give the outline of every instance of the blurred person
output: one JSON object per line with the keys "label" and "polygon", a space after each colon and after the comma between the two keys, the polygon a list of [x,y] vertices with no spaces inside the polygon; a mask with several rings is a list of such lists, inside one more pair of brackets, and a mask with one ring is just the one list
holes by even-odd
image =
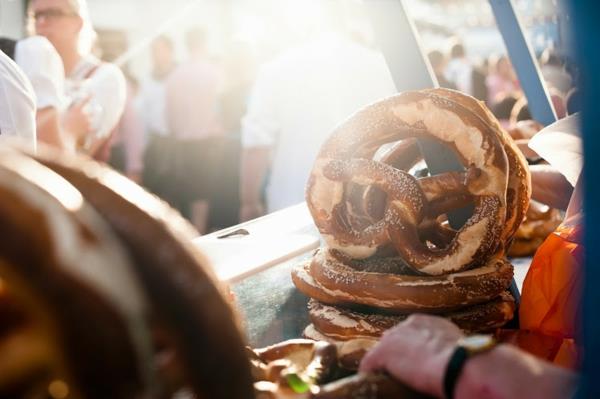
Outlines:
{"label": "blurred person", "polygon": [[251,90],[256,76],[256,57],[252,48],[249,43],[241,41],[233,41],[225,54],[222,62],[223,76],[223,89],[220,96],[220,114],[223,127],[226,152],[224,155],[226,159],[219,169],[221,173],[221,184],[214,188],[214,193],[211,200],[209,226],[213,229],[223,228],[239,223],[240,194],[239,196],[240,180],[241,132],[241,121],[246,112]]}
{"label": "blurred person", "polygon": [[144,134],[144,126],[143,121],[135,104],[135,98],[138,88],[137,81],[132,77],[127,75],[127,97],[124,111],[109,143],[110,153],[108,157],[109,163],[113,168],[120,171],[133,181],[140,183],[143,166]]}
{"label": "blurred person", "polygon": [[343,33],[335,32],[337,14],[331,9],[331,18],[321,25],[331,28],[301,45],[291,48],[260,68],[251,96],[247,112],[242,121],[241,209],[239,218],[246,220],[262,215],[265,211],[262,198],[263,190],[266,181],[266,204],[268,213],[304,201],[304,188],[315,158],[323,141],[337,124],[362,107],[372,102],[395,93],[395,87],[384,59],[382,55],[353,41]]}
{"label": "blurred person", "polygon": [[486,83],[489,67],[486,59],[481,62],[474,65],[472,75],[472,96],[479,100],[488,103],[489,93]]}
{"label": "blurred person", "polygon": [[514,70],[508,56],[503,55],[494,62],[490,62],[490,73],[486,80],[486,84],[488,91],[488,104],[493,107],[503,99],[509,96],[518,94],[520,90]]}
{"label": "blurred person", "polygon": [[169,155],[165,149],[165,143],[168,139],[169,131],[166,116],[166,82],[176,65],[174,53],[174,44],[171,38],[165,35],[161,35],[154,39],[151,48],[151,54],[152,68],[149,78],[142,82],[136,105],[143,122],[145,144],[141,179],[143,185],[159,196],[163,197],[167,196],[168,178],[165,165],[168,161]]}
{"label": "blurred person", "polygon": [[70,102],[77,103],[88,100],[86,110],[91,116],[91,131],[79,142],[79,149],[91,155],[96,156],[109,139],[111,133],[118,122],[124,109],[126,96],[126,83],[122,71],[115,65],[101,61],[91,53],[95,35],[90,19],[86,0],[31,0],[28,8],[30,27],[33,33],[46,37],[56,49],[63,62],[66,79],[66,94]]}
{"label": "blurred person", "polygon": [[505,95],[500,97],[490,108],[491,111],[498,120],[503,128],[508,129],[511,127],[510,124],[511,114],[515,105],[522,96],[518,97],[513,93],[509,93]]}
{"label": "blurred person", "polygon": [[541,71],[548,85],[549,86],[558,90],[563,94],[565,94],[572,88],[573,80],[571,76],[566,72],[564,64],[556,53],[550,49],[545,49],[540,58]]}
{"label": "blurred person", "polygon": [[437,50],[434,50],[428,53],[428,58],[435,75],[438,81],[439,87],[442,87],[456,90],[456,85],[445,78],[444,71],[446,70],[447,62],[445,55],[441,51]]}
{"label": "blurred person", "polygon": [[447,80],[454,83],[458,90],[467,94],[472,94],[473,90],[472,83],[472,75],[473,67],[466,55],[465,47],[460,43],[456,43],[451,47],[450,54],[451,58],[445,70],[445,76]]}
{"label": "blurred person", "polygon": [[14,136],[21,138],[24,143],[32,149],[36,149],[36,130],[35,117],[36,113],[35,100],[35,95],[31,84],[17,64],[4,53],[0,50],[0,138]]}
{"label": "blurred person", "polygon": [[64,68],[60,57],[54,48],[46,38],[39,36],[34,36],[16,42],[14,52],[15,61],[23,71],[31,83],[36,97],[36,118],[37,140],[65,150],[74,151],[78,140],[85,136],[90,130],[90,118],[84,110],[87,103],[85,100],[67,107],[64,83]]}
{"label": "blurred person", "polygon": [[518,122],[533,119],[529,109],[527,99],[525,96],[521,96],[514,104],[510,113],[510,122],[508,128],[513,128]]}
{"label": "blurred person", "polygon": [[154,39],[151,49],[152,70],[149,78],[142,82],[137,102],[139,107],[142,111],[145,133],[151,142],[153,135],[164,136],[169,133],[166,119],[165,90],[166,81],[176,66],[174,54],[174,44],[171,38],[165,35],[161,35]]}
{"label": "blurred person", "polygon": [[250,94],[256,75],[256,57],[253,50],[248,43],[237,41],[232,43],[223,61],[224,88],[221,94],[220,104],[224,133],[240,137],[241,131],[241,119],[245,115]]}
{"label": "blurred person", "polygon": [[206,32],[199,28],[186,32],[186,43],[189,58],[175,69],[166,81],[166,109],[167,123],[171,136],[180,139],[200,139],[223,133],[217,114],[217,99],[220,77],[217,67],[208,59]]}
{"label": "blurred person", "polygon": [[222,130],[217,111],[218,107],[218,92],[220,77],[217,67],[209,61],[207,50],[207,38],[204,29],[196,28],[187,32],[186,37],[189,58],[173,71],[166,82],[166,118],[173,151],[167,156],[171,158],[173,167],[170,172],[173,186],[167,193],[168,200],[193,222],[201,234],[207,231],[209,216],[209,197],[217,178],[219,162],[225,163],[230,161],[226,159],[221,159],[219,154],[223,147]]}
{"label": "blurred person", "polygon": [[565,97],[562,92],[555,88],[549,88],[548,90],[552,104],[556,114],[557,118],[560,119],[564,118],[567,114],[567,110],[566,106]]}
{"label": "blurred person", "polygon": [[[509,129],[514,127],[517,122],[527,120],[533,119],[528,106],[527,98],[523,95],[515,102],[511,112],[510,113],[510,122],[508,126]],[[557,90],[553,88],[548,89],[552,106],[558,119],[564,118],[567,114],[566,104],[561,93]]]}

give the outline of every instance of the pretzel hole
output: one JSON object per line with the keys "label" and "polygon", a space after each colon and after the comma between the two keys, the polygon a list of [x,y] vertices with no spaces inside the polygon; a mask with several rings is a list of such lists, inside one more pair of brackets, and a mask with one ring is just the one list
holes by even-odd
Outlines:
{"label": "pretzel hole", "polygon": [[[460,229],[473,214],[474,206],[472,199],[466,189],[466,179],[477,175],[479,171],[470,169],[466,170],[444,172],[432,175],[426,162],[421,148],[416,139],[411,138],[381,145],[375,152],[373,160],[387,164],[397,169],[405,171],[420,180],[431,182],[433,191],[437,193],[428,205],[428,212],[426,217],[429,222],[435,221],[443,232],[432,232],[431,227],[423,229],[419,225],[419,239],[432,249],[441,249],[447,247],[455,234],[449,224],[449,219],[456,219],[461,221],[452,225],[456,230]],[[374,222],[382,219],[385,213],[388,199],[386,192],[374,186],[365,186],[350,182],[347,186],[346,208],[348,212],[349,224],[358,229],[364,229]],[[456,213],[462,217],[455,217]]]}

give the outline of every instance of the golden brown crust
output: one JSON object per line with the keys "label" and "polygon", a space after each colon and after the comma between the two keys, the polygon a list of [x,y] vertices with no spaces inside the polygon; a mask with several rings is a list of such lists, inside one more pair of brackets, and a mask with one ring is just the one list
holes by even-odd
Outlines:
{"label": "golden brown crust", "polygon": [[524,219],[529,205],[529,200],[531,196],[531,177],[527,161],[523,154],[518,148],[512,137],[502,128],[497,120],[489,110],[489,109],[476,99],[453,90],[440,88],[428,90],[431,92],[443,97],[451,99],[461,105],[465,111],[469,111],[475,114],[484,121],[491,130],[493,130],[501,142],[508,159],[509,168],[506,204],[506,218],[505,227],[501,239],[503,243],[509,242],[517,230]]}
{"label": "golden brown crust", "polygon": [[250,370],[244,349],[244,341],[235,322],[236,318],[227,300],[221,292],[208,262],[190,242],[197,235],[185,220],[160,200],[110,169],[94,162],[49,151],[40,151],[36,159],[65,178],[79,190],[83,196],[109,223],[126,247],[134,261],[134,269],[150,301],[154,320],[163,332],[168,335],[185,372],[185,377],[198,396],[215,398],[252,397],[252,386]]}
{"label": "golden brown crust", "polygon": [[534,120],[523,120],[517,122],[515,127],[509,130],[508,134],[509,133],[513,140],[528,140],[532,138],[545,126]]}
{"label": "golden brown crust", "polygon": [[548,236],[559,226],[563,219],[561,212],[559,210],[550,208],[532,200],[525,219],[521,224],[508,250],[508,255],[514,257],[532,256]]}
{"label": "golden brown crust", "polygon": [[[130,266],[123,250],[111,236],[109,229],[96,213],[82,201],[77,191],[59,176],[30,159],[3,149],[0,158],[0,274],[18,308],[25,314],[26,324],[14,334],[5,331],[0,340],[12,340],[12,345],[2,352],[3,360],[12,353],[22,353],[10,364],[11,370],[27,373],[27,368],[41,367],[32,370],[38,374],[29,375],[31,384],[47,372],[48,383],[53,379],[65,381],[74,397],[81,396],[91,398],[130,398],[149,394],[145,386],[151,370],[151,349],[149,340],[138,333],[146,329],[144,308],[136,286],[129,279]],[[115,278],[128,289],[126,298],[102,280],[99,270],[116,272]],[[8,393],[1,391],[11,383],[1,378],[0,396],[7,397]],[[17,349],[19,345],[24,345],[29,354],[25,355]]]}
{"label": "golden brown crust", "polygon": [[[378,338],[387,330],[406,319],[407,315],[393,315],[377,313],[367,309],[360,311],[326,305],[311,299],[309,303],[309,316],[312,323],[318,331],[328,337],[338,340],[347,340],[355,338],[371,337]],[[441,315],[453,322],[467,334],[491,331],[502,326],[512,319],[515,306],[514,299],[507,293],[503,293],[500,297],[489,302],[464,308],[456,311],[445,313]]]}
{"label": "golden brown crust", "polygon": [[[411,267],[425,274],[437,275],[464,270],[478,265],[494,253],[503,230],[506,216],[506,206],[508,162],[505,147],[511,150],[508,145],[502,142],[503,136],[478,115],[462,106],[454,97],[463,95],[442,96],[443,92],[422,91],[403,93],[366,107],[337,128],[330,138],[324,143],[317,159],[307,186],[307,203],[317,226],[330,247],[337,249],[354,258],[367,258],[391,242]],[[439,188],[453,183],[458,198],[462,201],[472,198],[475,204],[474,214],[457,233],[450,245],[432,250],[419,239],[418,226],[422,220],[427,202],[422,199],[423,191],[410,176],[383,162],[370,160],[381,144],[405,139],[411,137],[433,137],[454,149],[469,170],[457,180],[445,175],[429,177],[428,185],[441,194]],[[387,206],[382,218],[365,227],[363,218],[357,218],[354,208],[346,201],[348,188],[357,184],[376,187],[387,193]],[[367,207],[362,216],[372,216],[378,214]],[[399,147],[399,151],[408,151],[409,146]],[[389,159],[393,160],[399,156],[394,153]]]}
{"label": "golden brown crust", "polygon": [[356,337],[346,340],[338,340],[328,336],[318,331],[314,325],[310,323],[304,330],[302,336],[311,340],[328,342],[336,345],[338,352],[338,362],[343,369],[354,371],[358,370],[360,362],[366,353],[377,344],[378,339],[371,337]]}
{"label": "golden brown crust", "polygon": [[[493,259],[481,268],[443,276],[420,276],[373,271],[359,271],[338,260],[327,250],[321,250],[309,263],[295,268],[292,273],[292,279],[298,289],[307,295],[327,304],[336,305],[358,304],[398,312],[412,312],[416,311],[439,312],[485,302],[497,297],[509,287],[513,274],[512,265],[503,259]],[[374,263],[372,270],[377,270],[377,259]]]}

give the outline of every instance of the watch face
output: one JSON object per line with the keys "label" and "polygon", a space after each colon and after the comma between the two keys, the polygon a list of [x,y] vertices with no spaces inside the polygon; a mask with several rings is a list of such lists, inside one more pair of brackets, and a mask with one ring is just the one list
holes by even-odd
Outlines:
{"label": "watch face", "polygon": [[473,335],[464,338],[459,341],[459,345],[463,347],[468,350],[471,354],[478,353],[486,351],[490,349],[494,346],[496,342],[492,335]]}

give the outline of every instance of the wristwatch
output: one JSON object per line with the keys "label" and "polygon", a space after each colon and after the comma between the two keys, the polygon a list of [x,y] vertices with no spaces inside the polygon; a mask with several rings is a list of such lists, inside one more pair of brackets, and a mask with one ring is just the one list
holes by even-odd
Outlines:
{"label": "wristwatch", "polygon": [[444,391],[446,399],[453,399],[456,386],[462,370],[467,360],[471,357],[475,355],[487,352],[496,346],[497,342],[492,335],[472,335],[460,339],[457,344],[456,348],[451,356],[447,366],[443,382],[444,386]]}

